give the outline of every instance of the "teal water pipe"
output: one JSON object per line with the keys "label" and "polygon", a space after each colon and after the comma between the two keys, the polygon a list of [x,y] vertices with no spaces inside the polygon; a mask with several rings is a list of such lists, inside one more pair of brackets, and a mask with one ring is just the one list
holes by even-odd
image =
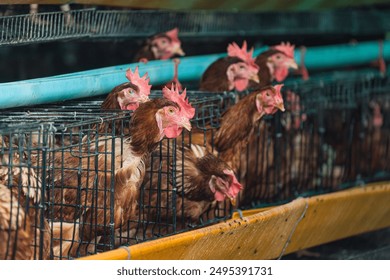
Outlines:
{"label": "teal water pipe", "polygon": [[[141,76],[147,71],[151,79],[151,84],[157,85],[165,83],[173,79],[174,65],[172,61],[151,61],[146,64],[142,63],[136,63],[128,64],[48,77],[0,84],[0,109],[41,104],[95,96],[101,95],[109,92],[112,88],[121,83],[126,82],[125,71],[129,68],[134,69],[138,64]],[[333,45],[307,48],[305,52],[304,61],[308,70],[314,70],[336,68],[344,66],[353,66],[367,64],[379,57],[379,41],[372,41],[355,44]],[[208,66],[217,59],[227,54],[214,54],[208,55],[181,58],[181,62],[179,66],[179,78],[181,82],[198,81]],[[390,41],[383,41],[383,55],[386,60],[390,60]],[[300,49],[298,48],[295,53],[296,60],[300,65],[301,58]],[[265,47],[255,50],[255,56],[268,48]]]}

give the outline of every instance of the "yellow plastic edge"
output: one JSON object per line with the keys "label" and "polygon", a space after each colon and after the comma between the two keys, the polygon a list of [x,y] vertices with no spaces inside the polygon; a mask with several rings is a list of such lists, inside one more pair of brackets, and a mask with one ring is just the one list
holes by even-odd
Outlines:
{"label": "yellow plastic edge", "polygon": [[128,247],[130,254],[123,248],[82,258],[80,260],[134,259],[132,260],[154,259],[275,259],[285,254],[362,233],[390,226],[390,182],[382,182],[338,192],[305,198],[299,198],[287,204],[270,208],[264,211],[263,209],[245,211],[243,219],[236,217],[228,221],[200,229],[135,245]]}

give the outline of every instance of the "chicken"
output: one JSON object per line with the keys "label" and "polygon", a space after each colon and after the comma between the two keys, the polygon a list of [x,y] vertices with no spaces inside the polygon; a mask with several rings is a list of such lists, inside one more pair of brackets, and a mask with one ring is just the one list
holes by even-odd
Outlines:
{"label": "chicken", "polygon": [[[177,144],[175,152],[169,142],[165,141],[152,158],[152,162],[148,168],[144,181],[140,205],[136,214],[117,237],[117,245],[123,244],[125,240],[132,245],[133,240],[152,238],[153,234],[162,235],[182,230],[190,224],[199,222],[199,218],[215,201],[224,201],[226,197],[234,201],[241,187],[230,167],[223,161],[210,153],[203,147],[196,145],[185,145]],[[165,97],[169,98],[173,91],[178,92],[178,88],[173,86],[171,90],[165,87],[163,91]],[[165,227],[164,224],[176,224],[175,229],[171,226]],[[189,117],[194,117],[194,110]],[[185,89],[182,94],[185,96]]]}
{"label": "chicken", "polygon": [[[329,116],[325,121],[325,140],[335,151],[336,156],[335,160],[336,166],[340,171],[336,174],[333,174],[333,187],[343,182],[360,180],[369,177],[373,177],[389,170],[388,158],[389,150],[389,139],[390,139],[388,118],[390,106],[390,101],[385,95],[373,97],[367,104],[366,99],[361,100],[356,108],[343,109],[344,113],[339,109],[330,111]],[[345,133],[337,137],[337,139],[332,139],[331,135],[335,133],[335,128],[331,127],[332,122],[336,122],[336,129],[344,129]],[[333,114],[338,111],[338,115]]]}
{"label": "chicken", "polygon": [[[25,248],[27,239],[18,245],[17,251],[21,251],[26,250],[26,258],[30,259],[48,259],[50,251],[50,228],[48,223],[43,217],[43,213],[41,209],[42,190],[42,179],[37,175],[38,169],[38,165],[41,166],[34,157],[38,156],[31,153],[27,154],[27,150],[24,146],[24,138],[20,137],[4,137],[0,136],[0,184],[8,187],[11,194],[7,194],[7,191],[2,190],[6,204],[9,199],[16,198],[13,205],[8,206],[15,210],[19,209],[22,220],[18,221],[12,221],[12,216],[3,216],[3,219],[8,219],[8,226],[11,226],[10,230],[15,230],[25,235],[29,240],[29,249]],[[7,214],[9,210],[4,210],[3,215]],[[22,226],[25,228],[19,230],[18,226]],[[3,205],[6,209],[7,205]],[[20,256],[13,256],[19,258]]]}
{"label": "chicken", "polygon": [[[130,82],[123,83],[113,88],[101,105],[101,110],[104,111],[115,110],[119,111],[126,110],[134,111],[138,108],[140,104],[149,101],[149,97],[152,85],[149,85],[149,80],[148,73],[146,73],[140,78],[138,65],[133,73],[130,68],[126,72],[126,77]],[[130,132],[128,126],[123,124],[123,120],[122,118],[115,121],[115,135],[126,135]],[[100,134],[112,133],[111,122],[105,122],[99,126],[98,133]],[[86,138],[82,140],[85,142]]]}
{"label": "chicken", "polygon": [[[242,189],[242,185],[238,181],[232,169],[224,161],[210,153],[203,147],[194,144],[189,147],[179,148],[177,153],[176,172],[176,186],[178,190],[179,197],[177,199],[177,204],[176,209],[180,209],[176,213],[176,217],[190,223],[195,223],[199,221],[199,217],[211,206],[213,202],[221,202],[229,199],[234,205],[238,194]],[[184,196],[182,199],[180,195]],[[183,212],[180,210],[184,208]]]}
{"label": "chicken", "polygon": [[294,69],[298,69],[298,65],[294,59],[294,50],[295,46],[290,44],[289,42],[280,44],[272,47],[268,50],[260,54],[256,58],[255,63],[258,65],[260,69],[258,73],[260,83],[256,84],[251,81],[250,87],[254,88],[257,87],[261,87],[269,85],[275,80],[278,82],[282,82],[287,78],[290,68]]}
{"label": "chicken", "polygon": [[249,81],[259,82],[258,75],[259,68],[255,63],[252,57],[253,53],[253,48],[247,53],[247,45],[245,40],[241,49],[236,43],[229,44],[227,49],[228,53],[228,56],[219,59],[211,64],[202,75],[200,83],[200,90],[205,91],[216,92],[229,91],[233,90],[242,91],[248,88]]}
{"label": "chicken", "polygon": [[[174,138],[181,134],[183,128],[191,130],[189,118],[193,109],[183,96],[172,95],[170,99],[165,98],[155,99],[141,104],[132,115],[129,134],[123,143],[120,137],[108,140],[101,138],[97,147],[90,147],[91,151],[96,151],[93,156],[74,156],[70,153],[66,154],[66,158],[59,160],[67,164],[54,167],[57,172],[54,184],[55,188],[53,193],[54,205],[51,215],[56,222],[61,221],[74,224],[73,228],[68,226],[63,229],[67,232],[79,233],[79,238],[74,240],[72,246],[66,245],[69,249],[66,253],[73,257],[89,252],[88,246],[99,241],[100,236],[104,237],[111,234],[111,230],[119,229],[129,218],[135,209],[139,193],[139,189],[145,174],[145,161],[163,138]],[[115,190],[110,195],[110,185]],[[55,229],[58,233],[58,227],[62,224],[57,224]],[[109,154],[113,154],[114,163],[111,159]],[[109,226],[113,222],[113,229]],[[84,246],[78,245],[82,241]],[[109,221],[111,216],[114,221]],[[60,242],[57,246],[63,246]],[[111,167],[116,167],[112,171]]]}
{"label": "chicken", "polygon": [[34,230],[29,215],[26,215],[24,207],[20,205],[17,198],[12,194],[11,190],[0,183],[0,260],[32,260],[34,257],[34,251],[33,247],[34,239]]}
{"label": "chicken", "polygon": [[[248,140],[253,133],[254,128],[260,119],[264,116],[274,114],[279,110],[284,111],[283,99],[280,92],[282,85],[277,85],[273,86],[268,86],[253,92],[243,98],[237,103],[226,110],[222,115],[220,121],[220,127],[214,132],[210,129],[206,129],[206,133],[198,130],[191,133],[191,143],[201,145],[206,145],[209,151],[213,151],[230,166],[235,173],[239,170],[240,164],[240,155]],[[239,116],[240,121],[237,120]]]}
{"label": "chicken", "polygon": [[[279,183],[283,180],[285,184],[290,181],[291,173],[290,166],[294,165],[296,169],[300,163],[302,154],[298,150],[302,151],[298,145],[300,142],[308,140],[307,135],[299,134],[297,130],[300,127],[301,121],[305,120],[305,116],[301,114],[301,107],[299,101],[299,96],[289,90],[286,98],[286,111],[283,115],[278,116],[277,120],[260,122],[255,129],[256,133],[252,134],[248,142],[246,152],[242,154],[242,162],[247,166],[247,170],[243,170],[240,179],[245,186],[251,186],[247,193],[247,197],[243,198],[241,204],[247,204],[254,199],[260,199],[272,198],[278,190],[276,190],[276,179]],[[289,43],[281,43],[258,55],[256,59],[256,64],[260,66],[259,74],[260,84],[251,83],[250,86],[255,88],[272,84],[274,80],[280,82],[287,78],[290,68],[294,69],[298,68],[297,64],[294,59],[294,46]],[[277,146],[275,145],[276,128],[280,119],[284,132],[279,134]],[[275,148],[283,147],[282,151],[279,152],[282,158],[280,162],[276,163],[274,158]],[[293,126],[294,131],[290,131]],[[291,162],[293,158],[296,162]]]}
{"label": "chicken", "polygon": [[[214,131],[212,129],[200,130],[191,132],[191,137],[185,141],[200,145],[205,145],[209,151],[216,155],[230,166],[231,170],[240,178],[245,177],[245,170],[248,168],[244,165],[247,161],[242,159],[247,143],[257,126],[257,124],[263,116],[274,114],[279,110],[284,111],[284,106],[282,97],[280,92],[282,85],[268,86],[253,92],[245,96],[238,102],[222,114],[220,121],[220,127]],[[212,209],[214,213],[207,213],[203,219],[211,219],[217,216],[224,216],[231,207],[223,202],[219,202]],[[244,188],[240,195],[241,198],[248,191]],[[236,121],[239,115],[240,121]]]}
{"label": "chicken", "polygon": [[156,155],[152,157],[152,162],[147,171],[148,176],[145,176],[143,191],[139,208],[136,214],[116,237],[117,246],[125,244],[131,244],[178,232],[200,224],[200,217],[215,206],[217,202],[224,202],[226,198],[234,201],[242,187],[230,167],[222,160],[208,152],[205,148],[198,145],[183,146],[177,145],[174,153],[172,143],[163,142],[161,149],[156,151]]}
{"label": "chicken", "polygon": [[130,82],[123,83],[113,88],[101,105],[101,110],[129,110],[133,111],[137,109],[140,103],[148,102],[151,88],[149,84],[149,78],[146,72],[144,76],[140,77],[139,72],[138,65],[133,73],[130,68],[126,72],[126,77]]}
{"label": "chicken", "polygon": [[[290,44],[289,42],[286,43],[282,42],[281,44],[273,46],[268,50],[258,55],[255,62],[260,67],[259,74],[260,84],[251,83],[251,87],[258,87],[271,85],[273,81],[282,82],[286,79],[289,73],[289,69],[298,69],[298,66],[294,58],[294,52],[295,46]],[[286,104],[286,111],[281,118],[281,122],[288,131],[291,127],[292,124],[296,130],[299,128],[301,121],[305,121],[305,115],[300,116],[301,108],[299,98],[300,97],[290,90],[287,91]]]}
{"label": "chicken", "polygon": [[178,37],[179,28],[175,28],[164,33],[160,33],[151,37],[147,39],[143,46],[136,54],[134,60],[136,62],[145,62],[153,60],[165,60],[171,58],[176,55],[184,56],[185,54],[181,47],[181,42]]}
{"label": "chicken", "polygon": [[369,102],[370,115],[369,117],[367,130],[368,130],[367,136],[365,143],[369,155],[368,160],[369,162],[363,170],[368,173],[363,173],[363,176],[375,175],[379,172],[388,172],[390,169],[388,158],[390,153],[389,148],[390,139],[389,122],[390,104],[390,100],[388,96],[382,96],[375,98]]}
{"label": "chicken", "polygon": [[[150,78],[148,77],[148,73],[146,73],[141,77],[139,73],[139,69],[137,65],[134,72],[129,68],[126,72],[126,78],[130,81],[121,84],[113,88],[102,103],[101,106],[101,111],[120,111],[124,110],[135,111],[139,106],[139,104],[149,101],[149,97],[152,87],[149,83]],[[81,142],[85,143],[95,138],[95,136],[99,137],[99,135],[112,133],[112,122],[106,121],[101,124],[91,126],[90,133],[84,136]],[[78,136],[80,133],[80,127],[76,126],[71,128],[72,132],[70,136],[66,135],[56,135],[57,139],[57,144],[59,148],[79,144],[80,141]],[[123,118],[118,118],[114,121],[115,125],[115,135],[121,135],[129,133],[128,125],[123,120],[129,113],[127,112],[119,115]]]}

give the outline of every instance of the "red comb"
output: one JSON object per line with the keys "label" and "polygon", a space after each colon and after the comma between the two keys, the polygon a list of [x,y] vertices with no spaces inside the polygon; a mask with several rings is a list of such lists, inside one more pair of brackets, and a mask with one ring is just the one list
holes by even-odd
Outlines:
{"label": "red comb", "polygon": [[180,42],[179,38],[178,37],[178,32],[179,32],[178,28],[173,28],[175,29],[170,30],[165,33],[171,40],[176,42]]}
{"label": "red comb", "polygon": [[241,59],[250,66],[256,68],[254,69],[259,70],[259,66],[255,63],[255,59],[253,57],[253,53],[254,51],[253,46],[248,52],[247,49],[247,43],[245,40],[241,49],[235,42],[234,42],[228,45],[227,52],[228,52],[228,56],[233,57],[237,57]]}
{"label": "red comb", "polygon": [[278,84],[273,86],[275,89],[277,93],[281,93],[281,88],[285,85],[283,84]]}
{"label": "red comb", "polygon": [[163,91],[163,95],[165,98],[177,103],[180,106],[182,114],[189,119],[193,118],[195,114],[195,110],[191,105],[186,98],[186,90],[185,88],[180,96],[178,87],[173,84],[172,84],[170,90],[168,87],[164,87],[162,91]]}
{"label": "red comb", "polygon": [[281,44],[277,45],[276,45],[272,47],[271,48],[275,49],[283,53],[287,56],[291,58],[294,58],[294,51],[295,45],[292,45],[288,42],[282,42]]}
{"label": "red comb", "polygon": [[142,77],[141,78],[139,74],[138,65],[133,73],[129,68],[126,72],[126,76],[129,81],[134,84],[137,85],[144,94],[149,95],[150,93],[151,85],[149,85],[149,82],[150,78],[148,77],[148,73],[144,73],[146,74]]}

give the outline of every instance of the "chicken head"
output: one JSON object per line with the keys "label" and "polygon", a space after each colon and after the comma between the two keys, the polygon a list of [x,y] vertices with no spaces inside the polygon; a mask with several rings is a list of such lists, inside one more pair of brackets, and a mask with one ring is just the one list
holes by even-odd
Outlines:
{"label": "chicken head", "polygon": [[124,83],[117,86],[110,92],[100,107],[104,109],[136,110],[139,106],[139,104],[149,101],[149,97],[150,93],[151,85],[149,85],[149,80],[147,72],[143,77],[139,77],[139,71],[137,66],[133,73],[130,68],[126,72],[126,76],[129,82]]}
{"label": "chicken head", "polygon": [[256,106],[258,111],[261,115],[265,114],[266,115],[275,114],[278,110],[285,111],[283,100],[281,93],[281,88],[283,87],[283,83],[278,85],[265,87],[259,90],[260,91],[256,96]]}
{"label": "chicken head", "polygon": [[245,63],[243,62],[237,62],[239,63],[232,64],[228,67],[227,71],[227,75],[229,83],[229,89],[233,91],[234,88],[239,91],[242,91],[246,89],[248,85],[250,80],[252,80],[258,83],[259,82],[259,78],[258,77],[257,72],[251,71],[250,67]]}
{"label": "chicken head", "polygon": [[161,138],[165,136],[169,138],[175,138],[180,135],[183,129],[184,128],[190,131],[191,127],[190,119],[194,117],[195,113],[195,109],[191,105],[186,98],[186,89],[180,94],[177,86],[172,84],[171,89],[164,87],[163,90],[163,94],[164,98],[174,102],[178,105],[177,107],[173,106],[166,106],[158,110],[156,114],[156,118],[160,133]]}
{"label": "chicken head", "polygon": [[286,79],[288,75],[290,69],[298,69],[298,66],[294,58],[294,50],[295,46],[290,44],[289,42],[285,43],[283,42],[280,44],[270,48],[274,49],[280,52],[272,55],[268,58],[267,64],[271,71],[276,81],[280,82]]}
{"label": "chicken head", "polygon": [[219,174],[211,175],[211,179],[209,181],[209,186],[211,191],[214,195],[215,201],[223,201],[228,198],[234,206],[236,203],[236,198],[240,190],[243,189],[242,185],[238,181],[232,170],[230,168],[226,168],[219,172]]}
{"label": "chicken head", "polygon": [[244,90],[248,87],[249,79],[259,84],[259,76],[258,78],[259,66],[255,63],[255,59],[253,57],[253,48],[249,51],[247,51],[247,44],[245,40],[241,48],[234,42],[228,45],[227,51],[229,57],[236,57],[242,60],[243,62],[236,63],[229,66],[226,73],[228,78],[231,89],[235,88],[240,91]]}
{"label": "chicken head", "polygon": [[149,84],[150,78],[148,77],[148,73],[145,73],[144,76],[140,77],[139,72],[138,65],[133,73],[130,68],[126,72],[126,76],[129,81],[135,86],[131,87],[128,87],[122,90],[117,99],[120,106],[122,110],[133,110],[138,109],[139,103],[143,103],[149,100],[150,91],[152,86]]}
{"label": "chicken head", "polygon": [[181,47],[181,42],[178,37],[178,28],[175,28],[162,34],[154,37],[151,42],[151,49],[156,59],[167,60],[175,55],[184,56],[185,54]]}

